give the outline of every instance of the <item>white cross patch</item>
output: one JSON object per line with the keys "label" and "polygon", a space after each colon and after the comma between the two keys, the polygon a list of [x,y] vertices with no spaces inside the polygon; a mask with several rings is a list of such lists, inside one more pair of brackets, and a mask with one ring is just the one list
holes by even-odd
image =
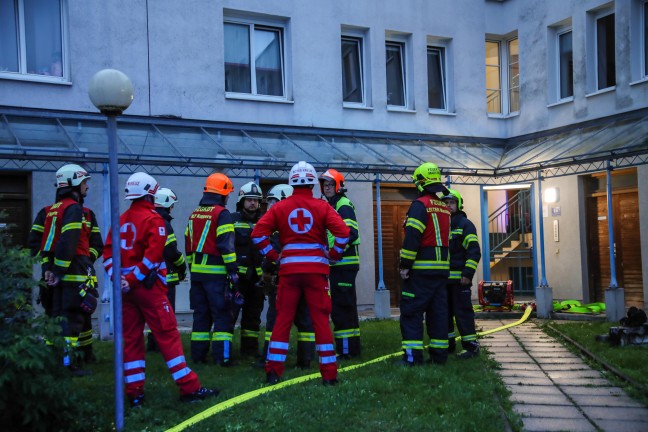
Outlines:
{"label": "white cross patch", "polygon": [[308,232],[312,228],[313,224],[313,217],[309,210],[302,208],[297,208],[290,213],[288,217],[288,222],[291,229],[295,232],[299,234],[303,234]]}

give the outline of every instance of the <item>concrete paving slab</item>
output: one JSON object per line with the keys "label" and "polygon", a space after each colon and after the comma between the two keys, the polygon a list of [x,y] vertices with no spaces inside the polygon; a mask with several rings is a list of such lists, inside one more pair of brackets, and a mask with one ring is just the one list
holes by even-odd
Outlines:
{"label": "concrete paving slab", "polygon": [[519,377],[536,378],[540,377],[544,378],[546,375],[541,371],[513,369],[502,368],[497,372],[503,377]]}
{"label": "concrete paving slab", "polygon": [[585,369],[585,370],[559,371],[547,371],[548,376],[553,379],[573,379],[575,380],[583,378],[603,378],[600,372],[590,369],[589,370]]}
{"label": "concrete paving slab", "polygon": [[605,432],[637,432],[644,431],[648,430],[648,423],[640,421],[626,421],[615,419],[617,420],[595,420],[596,424]]}
{"label": "concrete paving slab", "polygon": [[[645,422],[644,424],[648,427],[648,408],[626,407],[599,407],[583,406],[581,408],[586,415],[592,419],[615,420]],[[639,429],[643,431],[647,429]]]}
{"label": "concrete paving slab", "polygon": [[511,356],[493,356],[493,360],[501,364],[511,363],[526,364],[531,364],[535,365],[536,363],[530,357],[526,356],[527,357]]}
{"label": "concrete paving slab", "polygon": [[558,419],[536,418],[524,418],[523,421],[525,431],[532,432],[557,432],[561,431],[580,432],[596,432],[596,429],[590,422],[583,418],[577,419]]}
{"label": "concrete paving slab", "polygon": [[568,395],[570,396],[576,396],[580,395],[587,396],[626,396],[625,392],[621,388],[617,387],[608,387],[604,386],[600,387],[582,386],[565,386],[560,388]]}
{"label": "concrete paving slab", "polygon": [[548,364],[543,364],[540,366],[543,370],[548,371],[555,371],[578,370],[590,370],[590,367],[583,362],[576,362],[574,363]]}
{"label": "concrete paving slab", "polygon": [[552,381],[545,377],[536,377],[532,378],[526,377],[502,377],[502,381],[507,385],[523,385],[527,386],[538,385],[542,386],[543,385],[553,385]]}
{"label": "concrete paving slab", "polygon": [[582,407],[588,406],[607,407],[622,407],[645,408],[642,404],[624,395],[614,395],[594,396],[589,394],[587,395],[570,395],[573,401],[578,405]]}
{"label": "concrete paving slab", "polygon": [[511,401],[516,404],[524,404],[547,405],[557,405],[564,406],[573,405],[565,395],[561,393],[557,394],[546,394],[524,393],[514,393],[511,397]]}
{"label": "concrete paving slab", "polygon": [[603,387],[612,385],[607,379],[601,378],[580,378],[575,380],[568,378],[554,378],[553,381],[556,384],[562,387],[577,386],[599,386]]}
{"label": "concrete paving slab", "polygon": [[555,419],[574,419],[583,417],[579,410],[573,405],[554,406],[534,404],[514,404],[513,409],[524,417],[539,417]]}
{"label": "concrete paving slab", "polygon": [[507,387],[513,394],[530,394],[552,395],[557,397],[560,396],[564,396],[564,395],[559,388],[553,385],[539,386],[517,385]]}
{"label": "concrete paving slab", "polygon": [[538,373],[542,373],[544,371],[534,363],[528,363],[530,364],[522,363],[500,363],[501,370],[525,370],[534,371]]}
{"label": "concrete paving slab", "polygon": [[534,356],[535,360],[542,366],[544,364],[570,364],[575,361],[579,361],[580,359],[573,357],[544,357]]}

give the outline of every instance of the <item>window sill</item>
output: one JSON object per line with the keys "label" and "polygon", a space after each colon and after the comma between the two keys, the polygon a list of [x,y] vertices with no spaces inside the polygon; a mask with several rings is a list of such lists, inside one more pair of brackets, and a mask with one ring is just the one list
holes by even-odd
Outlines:
{"label": "window sill", "polygon": [[574,101],[574,97],[573,96],[571,97],[565,98],[557,101],[546,106],[548,108],[550,108],[562,105],[573,102]]}
{"label": "window sill", "polygon": [[348,109],[365,110],[372,111],[374,108],[371,106],[367,106],[358,104],[348,103],[343,103],[343,108]]}
{"label": "window sill", "polygon": [[630,82],[629,85],[632,86],[648,83],[648,76],[645,77],[636,81]]}
{"label": "window sill", "polygon": [[616,87],[617,86],[613,86],[603,89],[599,90],[595,92],[587,94],[584,96],[587,98],[615,91]]}
{"label": "window sill", "polygon": [[411,114],[415,114],[416,110],[405,108],[406,107],[391,106],[387,105],[387,111],[390,112],[404,113]]}
{"label": "window sill", "polygon": [[446,110],[430,109],[428,109],[428,114],[430,115],[449,116],[455,116],[457,115],[456,112],[450,112]]}
{"label": "window sill", "polygon": [[262,96],[258,95],[247,94],[237,93],[231,93],[225,92],[225,99],[242,100],[261,102],[281,103],[286,104],[294,104],[294,100],[289,100],[283,97]]}
{"label": "window sill", "polygon": [[519,110],[515,112],[507,114],[498,114],[488,113],[488,118],[497,119],[508,119],[516,117],[518,117],[520,114]]}
{"label": "window sill", "polygon": [[0,79],[4,79],[16,81],[23,81],[28,82],[50,84],[70,86],[72,85],[72,82],[64,78],[60,77],[56,77],[26,74],[12,73],[0,72]]}

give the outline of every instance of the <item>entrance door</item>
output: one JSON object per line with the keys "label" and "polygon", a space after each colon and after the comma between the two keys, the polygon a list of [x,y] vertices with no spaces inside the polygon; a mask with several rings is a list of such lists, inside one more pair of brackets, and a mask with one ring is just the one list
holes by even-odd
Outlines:
{"label": "entrance door", "polygon": [[31,215],[30,188],[30,178],[28,173],[22,173],[4,172],[0,174],[0,213],[4,213],[4,217],[0,219],[0,224],[7,224],[11,244],[18,246],[25,246],[32,221]]}
{"label": "entrance door", "polygon": [[[631,306],[643,307],[643,288],[641,263],[638,194],[636,190],[624,192],[612,192],[612,211],[614,224],[615,254],[615,267],[618,286],[624,288],[626,305]],[[607,207],[607,198],[605,194],[595,194],[588,198],[588,226],[590,285],[590,291],[593,301],[605,301],[605,289],[609,287],[611,279]]]}

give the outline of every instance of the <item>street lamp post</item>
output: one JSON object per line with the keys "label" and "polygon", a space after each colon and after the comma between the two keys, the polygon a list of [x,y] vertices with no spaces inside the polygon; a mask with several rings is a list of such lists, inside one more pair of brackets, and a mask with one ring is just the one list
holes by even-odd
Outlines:
{"label": "street lamp post", "polygon": [[96,73],[90,81],[88,93],[92,102],[107,118],[107,129],[109,152],[110,210],[113,268],[112,287],[113,323],[115,354],[114,370],[115,376],[115,424],[117,432],[124,428],[123,359],[122,316],[120,240],[118,177],[117,142],[116,117],[129,107],[133,99],[133,86],[128,76],[118,70],[110,69],[105,69]]}

